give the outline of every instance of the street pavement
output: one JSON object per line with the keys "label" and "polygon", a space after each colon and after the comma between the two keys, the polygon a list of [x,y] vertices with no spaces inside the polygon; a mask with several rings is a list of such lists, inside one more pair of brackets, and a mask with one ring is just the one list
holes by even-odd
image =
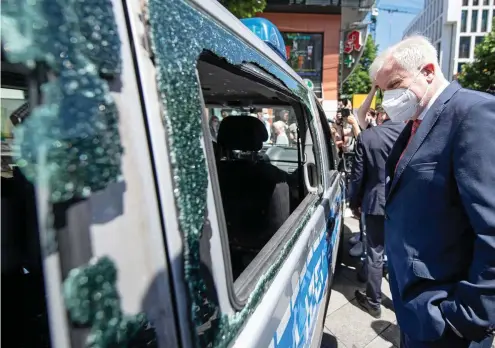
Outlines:
{"label": "street pavement", "polygon": [[356,302],[354,292],[357,288],[364,289],[364,284],[357,281],[356,271],[359,263],[359,259],[350,257],[348,253],[349,247],[348,240],[351,235],[359,232],[359,221],[351,217],[345,217],[344,241],[346,251],[338,272],[335,277],[326,319],[321,348],[384,348],[399,347],[399,331],[393,310],[388,282],[383,278],[382,291],[383,295],[382,314],[381,319],[375,319],[366,312],[362,310]]}

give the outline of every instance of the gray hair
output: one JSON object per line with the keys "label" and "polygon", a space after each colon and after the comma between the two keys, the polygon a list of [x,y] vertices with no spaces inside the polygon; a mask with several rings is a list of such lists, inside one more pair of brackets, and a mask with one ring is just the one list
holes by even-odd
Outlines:
{"label": "gray hair", "polygon": [[277,121],[273,123],[273,127],[277,130],[283,130],[281,129],[285,130],[285,123],[282,121]]}
{"label": "gray hair", "polygon": [[373,80],[384,65],[385,61],[391,57],[394,58],[401,67],[410,72],[418,71],[421,67],[427,64],[434,64],[437,69],[436,73],[442,75],[443,75],[439,67],[437,52],[435,48],[427,38],[419,35],[408,37],[380,54],[371,65],[369,70],[370,76]]}

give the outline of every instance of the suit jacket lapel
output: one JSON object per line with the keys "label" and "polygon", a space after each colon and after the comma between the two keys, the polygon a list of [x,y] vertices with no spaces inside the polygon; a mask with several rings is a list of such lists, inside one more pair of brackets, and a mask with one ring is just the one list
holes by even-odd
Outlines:
{"label": "suit jacket lapel", "polygon": [[[422,122],[413,138],[405,150],[403,157],[399,161],[388,192],[387,201],[391,196],[399,181],[402,174],[414,155],[418,150],[437,121],[440,115],[446,107],[445,105],[451,98],[461,87],[455,80],[444,90],[433,104],[426,114]],[[408,129],[412,128],[412,125],[408,125]],[[410,136],[410,131],[406,133]],[[404,131],[401,136],[405,133]],[[390,170],[396,169],[394,168]]]}

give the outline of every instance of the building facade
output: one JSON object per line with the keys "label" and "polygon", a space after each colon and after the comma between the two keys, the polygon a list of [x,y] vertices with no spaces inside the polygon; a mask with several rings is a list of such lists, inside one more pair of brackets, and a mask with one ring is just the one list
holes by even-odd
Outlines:
{"label": "building facade", "polygon": [[463,64],[474,60],[474,49],[492,29],[492,19],[495,15],[495,0],[425,0],[424,10],[418,14],[405,31],[404,36],[419,34],[428,37],[437,49],[441,68],[446,78],[450,80],[454,79],[461,70]]}
{"label": "building facade", "polygon": [[354,23],[362,22],[367,12],[361,9],[372,7],[374,0],[267,0],[267,7],[259,16],[267,19],[277,26],[282,34],[286,47],[289,65],[304,79],[311,81],[316,95],[322,101],[322,105],[327,117],[333,117],[337,109],[339,90],[339,75],[343,36],[342,32]]}

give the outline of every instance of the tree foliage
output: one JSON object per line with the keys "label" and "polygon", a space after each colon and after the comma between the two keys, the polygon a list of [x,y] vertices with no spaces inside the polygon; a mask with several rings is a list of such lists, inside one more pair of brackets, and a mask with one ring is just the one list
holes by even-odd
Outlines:
{"label": "tree foliage", "polygon": [[368,35],[365,46],[364,51],[358,63],[358,64],[353,72],[344,83],[342,89],[342,94],[347,96],[351,96],[354,94],[368,94],[371,88],[371,80],[369,76],[369,68],[377,55],[378,47],[375,43],[371,35]]}
{"label": "tree foliage", "polygon": [[238,18],[248,18],[252,17],[258,13],[263,12],[266,6],[266,0],[220,0],[220,3],[225,7]]}
{"label": "tree foliage", "polygon": [[458,75],[458,80],[463,87],[476,90],[495,94],[495,18],[493,18],[492,30],[484,39],[481,43],[476,46],[475,51],[475,58],[473,62],[464,64],[462,68],[462,72]]}

